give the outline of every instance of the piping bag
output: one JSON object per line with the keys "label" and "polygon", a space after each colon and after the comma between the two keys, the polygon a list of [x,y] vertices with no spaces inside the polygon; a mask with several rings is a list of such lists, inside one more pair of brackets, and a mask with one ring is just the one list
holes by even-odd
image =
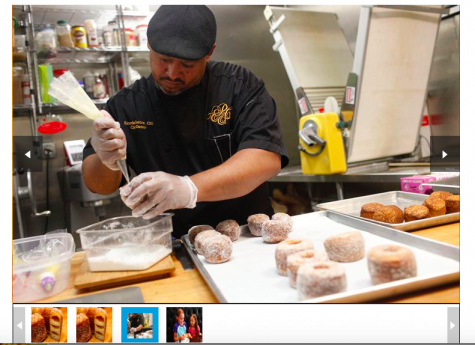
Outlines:
{"label": "piping bag", "polygon": [[[104,116],[99,110],[94,103],[79,84],[76,79],[69,70],[58,78],[54,78],[50,85],[48,94],[56,98],[61,102],[87,117],[93,121],[102,116]],[[126,157],[117,161],[117,165],[128,183],[130,182],[126,163]]]}

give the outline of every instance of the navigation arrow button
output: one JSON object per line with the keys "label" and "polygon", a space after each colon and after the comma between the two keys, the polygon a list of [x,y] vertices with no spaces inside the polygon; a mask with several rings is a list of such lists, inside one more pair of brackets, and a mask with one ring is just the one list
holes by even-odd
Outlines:
{"label": "navigation arrow button", "polygon": [[444,159],[447,155],[448,154],[444,151],[442,151],[442,159]]}
{"label": "navigation arrow button", "polygon": [[17,327],[21,329],[23,329],[23,324],[21,321],[18,325],[17,323]]}
{"label": "navigation arrow button", "polygon": [[31,159],[31,151],[29,151],[24,155]]}

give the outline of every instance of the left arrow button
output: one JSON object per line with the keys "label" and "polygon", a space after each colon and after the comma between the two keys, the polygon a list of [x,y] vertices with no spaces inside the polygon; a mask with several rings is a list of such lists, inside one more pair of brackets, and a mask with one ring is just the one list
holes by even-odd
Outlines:
{"label": "left arrow button", "polygon": [[31,159],[31,151],[29,151],[24,155]]}

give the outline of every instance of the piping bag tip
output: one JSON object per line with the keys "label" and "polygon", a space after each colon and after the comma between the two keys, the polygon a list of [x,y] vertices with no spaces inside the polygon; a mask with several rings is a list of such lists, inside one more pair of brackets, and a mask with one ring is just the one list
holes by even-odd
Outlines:
{"label": "piping bag tip", "polygon": [[127,182],[128,185],[129,181],[130,183],[129,176],[126,163],[126,159],[122,159],[117,161],[117,164],[120,170],[125,178]]}

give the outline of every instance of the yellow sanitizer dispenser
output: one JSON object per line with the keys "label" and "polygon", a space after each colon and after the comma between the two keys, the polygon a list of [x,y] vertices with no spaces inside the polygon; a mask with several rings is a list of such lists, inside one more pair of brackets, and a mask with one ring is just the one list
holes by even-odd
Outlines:
{"label": "yellow sanitizer dispenser", "polygon": [[345,152],[341,130],[337,125],[340,119],[336,113],[323,113],[321,114],[313,114],[304,116],[300,118],[299,129],[299,145],[302,170],[304,174],[321,175],[339,174],[346,172],[346,161]]}

